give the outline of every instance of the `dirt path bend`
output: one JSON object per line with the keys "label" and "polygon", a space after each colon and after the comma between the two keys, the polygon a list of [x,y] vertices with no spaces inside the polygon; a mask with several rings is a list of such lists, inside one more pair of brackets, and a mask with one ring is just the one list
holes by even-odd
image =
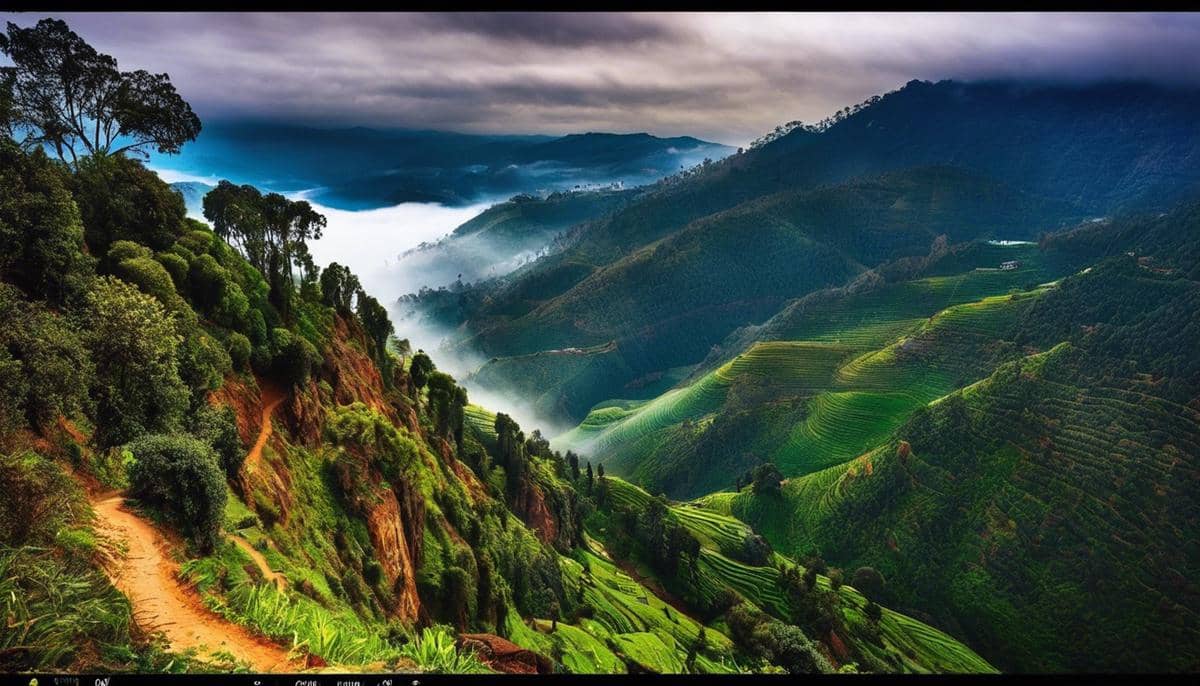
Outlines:
{"label": "dirt path bend", "polygon": [[252,468],[256,467],[261,458],[262,452],[273,432],[272,415],[274,411],[287,397],[285,393],[276,387],[263,383],[261,387],[261,398],[263,405],[259,435],[245,459],[246,465]]}
{"label": "dirt path bend", "polygon": [[251,633],[243,627],[228,621],[205,608],[196,593],[177,580],[177,567],[167,554],[168,544],[153,526],[124,507],[124,496],[117,494],[94,502],[93,507],[98,517],[98,527],[114,539],[125,543],[128,552],[109,571],[116,586],[130,598],[136,622],[147,630],[164,632],[172,649],[180,651],[196,647],[199,657],[223,651],[248,664],[257,672],[296,671],[303,666],[289,660],[285,649]]}
{"label": "dirt path bend", "polygon": [[277,589],[281,591],[286,590],[287,586],[287,580],[282,574],[272,570],[263,554],[258,550],[247,540],[241,536],[236,534],[229,534],[228,537],[252,559],[266,580],[275,585]]}

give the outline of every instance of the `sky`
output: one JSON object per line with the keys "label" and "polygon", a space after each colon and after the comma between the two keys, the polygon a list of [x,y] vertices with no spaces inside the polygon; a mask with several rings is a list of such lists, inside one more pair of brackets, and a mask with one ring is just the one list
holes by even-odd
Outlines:
{"label": "sky", "polygon": [[[1128,77],[1182,85],[1200,85],[1200,15],[1172,14],[708,13],[300,14],[56,13],[95,47],[116,57],[122,69],[165,71],[201,118],[274,120],[319,125],[418,128],[494,133],[648,132],[658,135],[689,135],[740,146],[786,121],[817,121],[842,107],[897,88],[910,80],[1015,78],[1075,82]],[[0,17],[27,27],[46,14],[0,13]]]}

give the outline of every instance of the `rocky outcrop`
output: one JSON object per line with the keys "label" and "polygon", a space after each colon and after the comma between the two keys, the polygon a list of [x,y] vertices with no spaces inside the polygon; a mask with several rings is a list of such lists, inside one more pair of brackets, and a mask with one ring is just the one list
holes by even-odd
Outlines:
{"label": "rocky outcrop", "polygon": [[496,671],[512,674],[547,674],[552,672],[552,663],[548,658],[532,651],[522,648],[508,640],[492,634],[461,634],[458,639],[459,649],[474,651],[481,661]]}

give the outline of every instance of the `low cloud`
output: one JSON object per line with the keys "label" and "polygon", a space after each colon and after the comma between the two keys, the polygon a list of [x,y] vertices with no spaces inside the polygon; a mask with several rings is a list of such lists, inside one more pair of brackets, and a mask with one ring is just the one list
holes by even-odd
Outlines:
{"label": "low cloud", "polygon": [[[123,67],[166,71],[203,118],[263,118],[324,125],[360,125],[508,133],[562,133],[597,130],[697,136],[739,145],[789,119],[815,121],[844,106],[897,87],[911,79],[974,79],[1011,77],[1046,80],[1149,79],[1171,84],[1200,85],[1200,14],[941,13],[649,14],[126,14],[60,14],[91,43],[118,58]],[[6,18],[28,26],[42,15],[9,13]]]}

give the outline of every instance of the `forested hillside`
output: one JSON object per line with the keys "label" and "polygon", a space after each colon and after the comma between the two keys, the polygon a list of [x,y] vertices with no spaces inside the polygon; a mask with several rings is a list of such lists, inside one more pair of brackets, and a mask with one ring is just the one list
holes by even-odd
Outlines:
{"label": "forested hillside", "polygon": [[[460,298],[457,349],[495,359],[473,381],[492,389],[537,393],[537,408],[548,415],[578,421],[598,401],[638,396],[636,389],[699,362],[735,328],[764,322],[791,299],[827,287],[844,286],[863,271],[905,256],[926,256],[935,237],[945,235],[951,243],[983,238],[1029,241],[1089,218],[1165,209],[1197,189],[1200,176],[1192,163],[1200,138],[1193,123],[1200,101],[1195,93],[1134,84],[1112,84],[1082,88],[993,83],[913,82],[899,90],[849,109],[819,127],[799,127],[758,147],[662,181],[635,202],[605,218],[576,226],[557,249],[500,284],[488,284]],[[587,359],[554,354],[567,349],[584,350]],[[528,379],[549,379],[535,390]],[[755,279],[740,278],[752,264]]]}

